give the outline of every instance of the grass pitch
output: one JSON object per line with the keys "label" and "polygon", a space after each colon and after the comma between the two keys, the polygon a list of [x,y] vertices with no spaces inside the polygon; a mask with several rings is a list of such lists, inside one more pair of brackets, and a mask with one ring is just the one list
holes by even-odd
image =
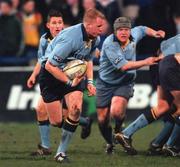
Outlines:
{"label": "grass pitch", "polygon": [[0,123],[0,167],[57,167],[61,166],[74,167],[171,167],[180,167],[180,159],[176,158],[159,156],[154,157],[146,156],[146,152],[149,143],[153,138],[161,129],[161,124],[157,123],[145,128],[137,133],[133,137],[134,141],[133,143],[139,154],[135,156],[127,156],[123,151],[120,145],[116,145],[115,152],[112,156],[105,155],[105,143],[100,134],[98,129],[97,124],[93,124],[91,136],[87,139],[83,141],[80,137],[80,132],[81,128],[79,126],[69,147],[68,151],[68,155],[71,162],[67,164],[59,164],[54,161],[53,158],[60,140],[61,133],[58,128],[51,128],[51,142],[53,153],[54,154],[46,157],[34,157],[30,156],[30,153],[36,150],[36,146],[39,141],[39,134],[38,129],[36,123],[21,124],[19,123]]}

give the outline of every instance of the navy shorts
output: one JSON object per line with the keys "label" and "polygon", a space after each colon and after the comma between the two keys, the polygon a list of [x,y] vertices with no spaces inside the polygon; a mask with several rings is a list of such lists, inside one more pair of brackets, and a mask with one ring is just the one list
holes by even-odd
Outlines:
{"label": "navy shorts", "polygon": [[68,86],[64,83],[58,80],[44,68],[42,66],[40,72],[39,77],[39,81],[41,94],[45,103],[49,103],[54,101],[61,100],[63,99],[65,95],[71,92],[76,91],[83,91],[83,87],[82,86],[83,82],[76,86],[77,87],[72,87]]}
{"label": "navy shorts", "polygon": [[155,89],[157,89],[157,86],[160,85],[159,76],[159,64],[154,65],[150,66],[150,73],[152,80],[152,84]]}
{"label": "navy shorts", "polygon": [[107,83],[106,83],[99,78],[97,78],[96,83],[96,104],[98,108],[110,107],[111,101],[114,96],[118,96],[126,98],[128,101],[129,99],[129,98],[133,96],[134,91],[133,86],[135,84],[119,85],[111,85]]}
{"label": "navy shorts", "polygon": [[164,89],[168,91],[176,90],[180,90],[180,65],[175,58],[174,55],[169,55],[168,57],[167,55],[164,59],[160,61],[159,70],[160,84],[162,87]]}

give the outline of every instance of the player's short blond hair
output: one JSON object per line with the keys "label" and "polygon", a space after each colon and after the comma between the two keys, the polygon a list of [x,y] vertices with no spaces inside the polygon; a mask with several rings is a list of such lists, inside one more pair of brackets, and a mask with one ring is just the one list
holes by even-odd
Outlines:
{"label": "player's short blond hair", "polygon": [[85,12],[83,19],[83,23],[87,23],[92,22],[92,21],[97,19],[98,17],[102,19],[106,19],[105,18],[104,14],[103,14],[99,11],[95,9],[89,9],[89,10]]}

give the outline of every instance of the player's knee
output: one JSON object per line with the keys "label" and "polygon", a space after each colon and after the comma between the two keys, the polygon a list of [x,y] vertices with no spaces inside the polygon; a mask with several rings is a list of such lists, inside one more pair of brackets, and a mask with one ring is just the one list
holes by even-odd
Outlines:
{"label": "player's knee", "polygon": [[124,118],[125,114],[124,112],[121,112],[117,109],[113,109],[115,110],[111,110],[111,117],[114,118]]}
{"label": "player's knee", "polygon": [[170,106],[169,105],[165,103],[160,103],[162,104],[158,105],[156,112],[156,116],[159,117],[164,114],[170,110]]}
{"label": "player's knee", "polygon": [[55,127],[61,128],[63,124],[63,120],[62,122],[54,122],[50,124]]}
{"label": "player's knee", "polygon": [[71,116],[75,118],[78,118],[80,116],[81,112],[80,106],[79,108],[76,104],[76,106],[73,106],[71,110],[69,110]]}

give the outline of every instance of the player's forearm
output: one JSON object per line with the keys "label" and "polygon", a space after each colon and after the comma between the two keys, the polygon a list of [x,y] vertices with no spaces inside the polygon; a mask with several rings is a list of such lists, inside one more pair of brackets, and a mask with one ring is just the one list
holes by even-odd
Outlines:
{"label": "player's forearm", "polygon": [[165,32],[162,30],[157,30],[157,31],[153,29],[148,27],[146,30],[146,35],[157,38],[164,38],[165,36]]}
{"label": "player's forearm", "polygon": [[32,75],[34,75],[36,77],[39,75],[40,71],[41,65],[37,62],[34,68]]}
{"label": "player's forearm", "polygon": [[54,77],[62,82],[66,83],[70,80],[69,79],[58,67],[54,66],[48,61],[47,60],[45,67],[46,70],[54,76]]}
{"label": "player's forearm", "polygon": [[148,27],[146,30],[146,33],[148,36],[155,37],[156,32],[157,31],[153,29]]}
{"label": "player's forearm", "polygon": [[91,61],[90,60],[87,64],[87,73],[86,71],[87,79],[87,83],[89,84],[93,84],[93,62]]}
{"label": "player's forearm", "polygon": [[88,61],[87,64],[87,69],[86,76],[87,74],[87,79],[93,79],[93,62],[92,61]]}
{"label": "player's forearm", "polygon": [[141,60],[139,61],[130,61],[122,67],[121,68],[120,70],[122,71],[126,71],[140,68],[146,65],[146,61],[145,60]]}

